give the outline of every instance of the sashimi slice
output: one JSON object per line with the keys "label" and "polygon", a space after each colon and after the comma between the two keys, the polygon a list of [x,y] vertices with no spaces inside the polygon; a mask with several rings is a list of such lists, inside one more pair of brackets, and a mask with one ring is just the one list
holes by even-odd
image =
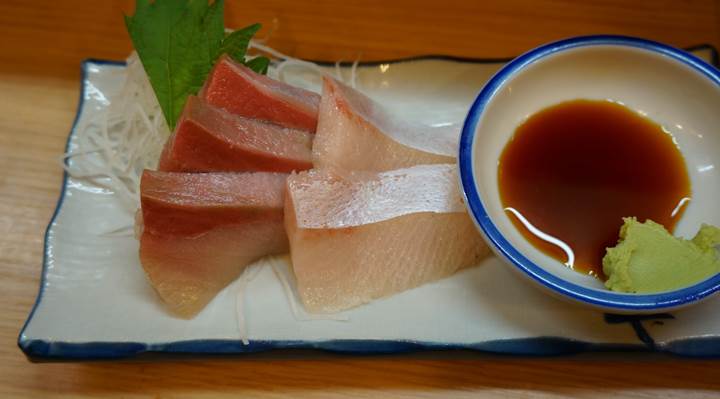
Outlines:
{"label": "sashimi slice", "polygon": [[361,93],[331,78],[325,77],[318,119],[318,125],[313,148],[313,161],[316,168],[335,168],[351,170],[384,171],[408,167],[421,164],[454,163],[458,133],[444,128],[433,128],[428,126],[402,121],[386,112],[380,105]]}
{"label": "sashimi slice", "polygon": [[167,141],[160,158],[158,169],[162,171],[191,172],[234,171],[259,171],[286,172],[306,170],[312,167],[312,159],[311,150],[313,135],[302,130],[283,127],[275,124],[234,115],[206,103],[197,97],[190,95],[174,133]]}
{"label": "sashimi slice", "polygon": [[145,170],[141,179],[142,232],[140,238],[140,261],[152,285],[171,310],[182,317],[191,317],[201,310],[228,284],[238,277],[247,265],[262,256],[287,252],[288,244],[283,224],[283,209],[286,174],[261,172],[255,173],[186,173],[158,172]]}
{"label": "sashimi slice", "polygon": [[311,170],[288,177],[285,207],[285,224],[289,239],[292,263],[301,300],[309,311],[330,313],[349,308],[448,276],[465,267],[474,266],[490,252],[465,210],[459,192],[455,165],[424,165],[383,173],[355,173],[339,177],[328,170]]}
{"label": "sashimi slice", "polygon": [[277,81],[264,75],[259,74],[223,55],[217,62],[210,74],[200,94],[203,99],[213,105],[242,116],[269,121],[288,127],[301,129],[311,132],[315,132],[317,124],[318,106],[320,98],[318,94]]}

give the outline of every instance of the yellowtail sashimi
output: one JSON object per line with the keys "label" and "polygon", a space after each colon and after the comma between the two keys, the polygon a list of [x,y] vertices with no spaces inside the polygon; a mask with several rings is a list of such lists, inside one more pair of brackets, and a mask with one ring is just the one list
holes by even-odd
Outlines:
{"label": "yellowtail sashimi", "polygon": [[335,168],[351,170],[384,171],[422,164],[454,163],[459,132],[449,128],[437,128],[403,121],[385,111],[383,107],[361,93],[331,78],[325,77],[319,110],[317,131],[313,146],[313,163],[316,168]]}
{"label": "yellowtail sashimi", "polygon": [[230,113],[206,103],[196,96],[190,96],[173,135],[167,141],[159,162],[159,170],[177,172],[219,172],[254,171],[283,172],[299,171],[311,168],[311,150],[313,135],[303,130],[288,128],[272,123],[243,117]]}
{"label": "yellowtail sashimi", "polygon": [[384,173],[345,173],[340,177],[327,170],[310,170],[288,177],[285,207],[285,224],[289,239],[293,268],[301,298],[306,308],[312,312],[334,312],[349,308],[448,276],[465,267],[476,265],[490,252],[466,212],[458,188],[455,165],[423,165]]}
{"label": "yellowtail sashimi", "polygon": [[245,117],[269,121],[283,126],[315,132],[317,123],[319,96],[315,93],[289,85],[257,73],[223,55],[216,63],[200,93],[200,97],[210,104]]}
{"label": "yellowtail sashimi", "polygon": [[286,174],[261,172],[255,173],[187,173],[157,172],[145,170],[141,182],[141,203],[142,209],[140,245],[140,260],[151,284],[171,310],[182,317],[192,317],[203,308],[228,284],[238,277],[247,265],[263,256],[287,252],[288,245],[283,223],[283,209]]}

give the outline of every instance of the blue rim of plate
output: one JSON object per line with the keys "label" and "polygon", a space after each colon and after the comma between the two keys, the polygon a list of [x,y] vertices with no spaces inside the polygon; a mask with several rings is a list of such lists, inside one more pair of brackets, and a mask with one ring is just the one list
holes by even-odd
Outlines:
{"label": "blue rim of plate", "polygon": [[633,37],[609,35],[593,35],[576,37],[547,44],[532,50],[514,59],[498,71],[481,90],[472,105],[463,125],[460,141],[458,158],[461,184],[465,198],[474,220],[495,250],[515,267],[540,285],[569,298],[606,309],[620,311],[662,311],[694,302],[706,297],[720,290],[720,274],[684,289],[658,294],[623,294],[586,288],[558,277],[532,262],[513,246],[502,234],[491,220],[479,195],[475,182],[472,158],[474,140],[477,126],[487,105],[508,79],[512,77],[520,70],[550,55],[581,47],[610,45],[636,48],[658,53],[688,66],[704,76],[720,87],[720,71],[699,58],[682,50],[657,42]]}
{"label": "blue rim of plate", "polygon": [[[151,359],[182,356],[208,356],[257,353],[272,350],[286,350],[309,349],[335,353],[358,354],[387,354],[425,351],[470,350],[498,355],[553,356],[575,354],[587,352],[637,352],[660,351],[679,356],[706,358],[720,357],[720,346],[714,337],[678,339],[659,347],[641,338],[636,344],[619,344],[585,342],[562,337],[542,336],[529,338],[496,340],[464,344],[399,340],[347,340],[305,341],[289,340],[281,341],[251,340],[248,346],[237,340],[206,339],[157,343],[133,342],[67,342],[29,338],[24,334],[42,301],[47,273],[48,242],[52,227],[63,205],[67,188],[68,176],[64,171],[59,195],[54,212],[46,228],[43,243],[43,257],[39,288],[35,302],[19,334],[17,345],[32,362],[109,360],[141,357]],[[87,84],[87,71],[92,65],[125,66],[126,62],[100,59],[86,59],[81,64],[80,93],[76,114],[65,145],[65,153],[68,150],[82,112]],[[483,64],[505,63],[512,59],[476,59],[437,55],[430,55],[393,60],[361,62],[359,66],[373,66],[381,64],[433,60]],[[691,47],[687,51],[709,51],[714,64],[718,63],[718,52],[712,45],[702,44]],[[322,65],[331,66],[335,63],[318,62]],[[340,63],[346,67],[352,63]],[[639,320],[653,319],[647,316]]]}

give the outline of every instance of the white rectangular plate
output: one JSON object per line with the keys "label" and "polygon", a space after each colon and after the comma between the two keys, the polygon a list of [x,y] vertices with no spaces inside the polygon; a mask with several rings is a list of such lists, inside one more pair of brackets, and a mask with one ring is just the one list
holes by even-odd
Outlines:
{"label": "white rectangular plate", "polygon": [[[527,285],[495,257],[451,277],[345,312],[346,321],[298,321],[292,314],[286,294],[266,261],[260,261],[261,273],[247,286],[244,307],[249,344],[242,343],[236,306],[237,282],[224,289],[201,314],[191,320],[181,320],[167,313],[143,274],[138,258],[138,243],[133,237],[102,234],[132,222],[132,216],[122,211],[112,194],[66,175],[57,207],[46,234],[42,278],[38,299],[19,337],[19,346],[32,360],[73,360],[129,357],[147,353],[225,354],[261,351],[278,348],[311,348],[354,353],[387,353],[431,349],[469,349],[500,353],[551,355],[596,350],[655,350],[690,356],[720,356],[720,297],[673,315],[635,317],[608,315],[557,300]],[[499,61],[479,61],[433,57],[366,64],[358,67],[357,87],[398,113],[431,124],[461,124],[471,101],[484,83],[503,63]],[[84,129],[77,128],[106,109],[112,96],[124,83],[124,63],[90,60],[83,63],[82,94],[76,120],[68,140],[68,149],[73,149]],[[307,71],[288,71],[290,81],[318,91],[319,79]],[[709,47],[695,48],[695,54],[717,63],[717,53]],[[343,66],[341,72],[350,77],[350,67]],[[333,65],[323,68],[334,73]]]}

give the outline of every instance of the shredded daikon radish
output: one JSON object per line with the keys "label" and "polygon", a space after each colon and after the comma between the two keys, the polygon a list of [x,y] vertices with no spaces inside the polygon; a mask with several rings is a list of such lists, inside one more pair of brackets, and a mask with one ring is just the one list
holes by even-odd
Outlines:
{"label": "shredded daikon radish", "polygon": [[[273,67],[269,72],[270,76],[282,81],[287,82],[286,71],[291,68],[301,69],[305,69],[315,74],[320,77],[329,73],[315,63],[303,60],[289,56],[278,51],[255,40],[251,40],[249,47],[272,57],[273,59]],[[359,63],[359,58],[353,62],[350,72],[352,76],[348,79],[344,78],[341,71],[341,61],[335,62],[335,78],[349,85],[354,88],[357,88],[357,70]]]}
{"label": "shredded daikon radish", "polygon": [[248,325],[245,307],[245,296],[247,291],[247,287],[250,282],[255,279],[261,270],[261,265],[253,264],[246,268],[238,280],[237,284],[236,301],[236,306],[237,326],[240,337],[244,345],[249,345],[249,338]]}
{"label": "shredded daikon radish", "polygon": [[283,289],[293,316],[298,321],[315,321],[319,320],[340,321],[349,321],[349,317],[343,313],[327,314],[317,314],[307,313],[302,307],[298,305],[296,287],[292,274],[281,257],[270,257],[268,260],[275,275],[281,283]]}
{"label": "shredded daikon radish", "polygon": [[63,156],[63,167],[69,175],[75,178],[81,178],[94,185],[112,192],[125,211],[132,216],[139,207],[139,184],[142,171],[146,168],[155,168],[163,145],[170,133],[158,102],[137,54],[133,52],[127,60],[125,79],[122,89],[117,95],[110,98],[110,104],[105,111],[92,118],[78,128],[82,131],[78,134],[72,150]]}
{"label": "shredded daikon radish", "polygon": [[247,311],[245,307],[245,297],[247,293],[249,285],[261,272],[265,263],[269,264],[282,287],[290,308],[292,315],[296,321],[318,321],[322,320],[331,321],[349,321],[349,317],[343,313],[329,314],[315,314],[307,313],[297,301],[297,295],[293,278],[290,271],[283,261],[283,256],[268,256],[262,260],[247,267],[237,281],[235,306],[238,332],[240,338],[244,345],[249,345],[249,321],[247,317]]}
{"label": "shredded daikon radish", "polygon": [[335,62],[335,73],[337,78],[341,80],[343,80],[342,76],[341,67],[341,62],[343,62],[339,60]]}
{"label": "shredded daikon radish", "polygon": [[357,68],[359,63],[359,59],[356,59],[353,63],[351,69],[351,75],[350,84],[352,88],[357,88]]}
{"label": "shredded daikon radish", "polygon": [[131,237],[135,236],[135,226],[130,225],[126,225],[100,233],[100,236],[107,237]]}

